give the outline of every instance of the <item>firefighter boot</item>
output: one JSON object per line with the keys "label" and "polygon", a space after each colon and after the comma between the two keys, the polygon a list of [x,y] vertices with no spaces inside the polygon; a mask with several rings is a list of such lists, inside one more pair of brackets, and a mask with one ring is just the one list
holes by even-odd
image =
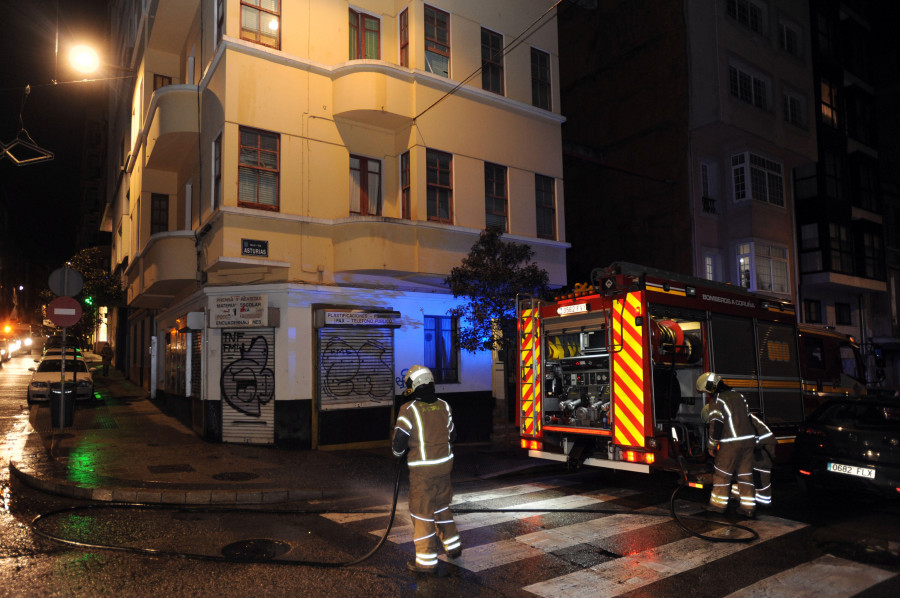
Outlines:
{"label": "firefighter boot", "polygon": [[431,575],[436,575],[438,571],[438,566],[424,566],[418,563],[415,559],[412,559],[407,562],[406,566],[408,570],[415,573],[419,573]]}

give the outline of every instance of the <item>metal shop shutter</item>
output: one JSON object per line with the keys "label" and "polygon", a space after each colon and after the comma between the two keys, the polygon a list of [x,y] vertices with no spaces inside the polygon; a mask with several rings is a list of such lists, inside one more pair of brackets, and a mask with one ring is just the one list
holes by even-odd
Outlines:
{"label": "metal shop shutter", "polygon": [[365,407],[389,407],[393,405],[394,393],[393,360],[394,356],[393,333],[392,328],[371,327],[319,328],[319,361],[318,374],[320,409],[324,411]]}

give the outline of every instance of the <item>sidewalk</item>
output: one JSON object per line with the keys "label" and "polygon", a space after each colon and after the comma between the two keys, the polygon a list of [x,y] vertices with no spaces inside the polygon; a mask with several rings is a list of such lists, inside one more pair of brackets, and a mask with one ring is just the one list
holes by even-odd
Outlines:
{"label": "sidewalk", "polygon": [[[125,380],[121,372],[111,371],[107,378],[95,370],[95,402],[76,404],[73,426],[56,432],[47,404],[30,406],[29,423],[21,439],[21,450],[11,457],[10,472],[37,489],[71,497],[101,501],[188,504],[258,504],[300,500],[319,500],[392,493],[398,464],[388,447],[347,451],[317,451],[206,442],[172,416],[165,415],[144,390]],[[455,446],[454,481],[482,479],[546,464],[524,455],[524,450],[474,446]],[[401,483],[407,485],[405,471]]]}

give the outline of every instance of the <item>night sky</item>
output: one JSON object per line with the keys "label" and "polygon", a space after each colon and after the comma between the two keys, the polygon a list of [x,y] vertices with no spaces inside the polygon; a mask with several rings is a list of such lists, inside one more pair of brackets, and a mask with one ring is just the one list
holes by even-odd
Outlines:
{"label": "night sky", "polygon": [[[8,281],[9,271],[34,264],[36,272],[55,269],[76,251],[74,225],[78,223],[79,184],[85,109],[92,104],[106,106],[104,82],[71,82],[77,77],[66,67],[67,44],[76,38],[105,49],[106,0],[0,0],[0,18],[4,32],[0,39],[0,141],[7,145],[19,136],[22,124],[33,142],[55,154],[55,160],[18,167],[8,156],[0,159],[0,267]],[[26,84],[31,86],[20,122],[19,118]],[[58,67],[55,53],[57,22],[60,42]]]}

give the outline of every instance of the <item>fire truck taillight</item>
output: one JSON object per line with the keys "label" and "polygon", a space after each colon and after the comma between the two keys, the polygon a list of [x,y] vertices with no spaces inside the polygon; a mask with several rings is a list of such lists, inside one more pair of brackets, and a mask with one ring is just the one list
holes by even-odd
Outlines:
{"label": "fire truck taillight", "polygon": [[622,452],[625,461],[636,463],[645,463],[649,465],[655,463],[655,455],[652,453],[629,450]]}
{"label": "fire truck taillight", "polygon": [[521,441],[521,448],[531,450],[541,450],[542,447],[540,442],[536,440],[531,440],[522,438]]}

